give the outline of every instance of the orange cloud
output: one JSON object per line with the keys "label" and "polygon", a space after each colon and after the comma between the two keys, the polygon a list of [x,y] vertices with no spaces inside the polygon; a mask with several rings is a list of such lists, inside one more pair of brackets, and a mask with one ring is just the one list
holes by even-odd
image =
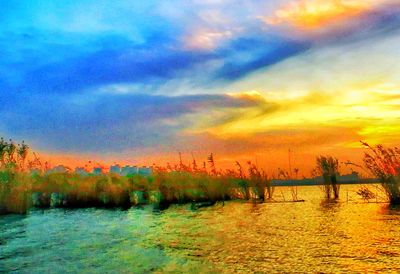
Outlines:
{"label": "orange cloud", "polygon": [[373,4],[377,4],[384,1],[379,0],[375,1],[365,0],[367,1],[337,0],[301,0],[292,2],[285,6],[275,11],[273,16],[264,17],[260,18],[267,24],[271,25],[286,24],[305,30],[316,29],[337,23],[339,21],[345,20],[364,12],[370,9]]}

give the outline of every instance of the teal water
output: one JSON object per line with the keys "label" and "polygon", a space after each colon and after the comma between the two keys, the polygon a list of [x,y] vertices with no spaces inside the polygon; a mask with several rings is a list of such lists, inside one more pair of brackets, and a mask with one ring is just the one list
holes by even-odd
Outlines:
{"label": "teal water", "polygon": [[[34,210],[25,216],[8,215],[0,217],[0,272],[11,273],[210,273],[310,273],[331,273],[400,272],[400,209],[391,207],[384,203],[363,203],[355,194],[356,186],[342,186],[342,200],[338,203],[324,203],[319,187],[299,187],[299,197],[305,199],[305,203],[274,203],[254,204],[233,201],[192,212],[188,205],[175,206],[163,211],[155,211],[150,207],[125,210],[87,209],[64,210],[60,209]],[[276,188],[275,195],[279,201],[290,199],[290,188]]]}

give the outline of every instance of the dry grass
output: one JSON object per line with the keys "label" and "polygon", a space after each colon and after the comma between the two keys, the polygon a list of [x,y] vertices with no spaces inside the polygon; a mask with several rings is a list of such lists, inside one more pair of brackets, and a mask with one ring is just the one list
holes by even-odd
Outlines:
{"label": "dry grass", "polygon": [[[33,153],[29,159],[29,147],[25,144],[15,145],[11,140],[6,142],[1,137],[0,142],[0,213],[25,213],[31,206],[52,207],[129,207],[133,205],[151,202],[167,206],[172,203],[207,202],[224,201],[230,199],[248,199],[267,200],[273,198],[274,189],[271,185],[271,180],[263,169],[249,161],[245,167],[236,161],[236,169],[218,169],[213,154],[209,155],[206,162],[199,166],[194,158],[188,166],[183,163],[181,154],[179,164],[173,165],[168,164],[164,167],[154,166],[152,174],[147,176],[137,175],[122,176],[110,173],[97,175],[81,175],[69,171],[56,173],[48,173],[49,163],[44,163]],[[391,203],[400,203],[400,150],[396,148],[392,149],[387,149],[380,146],[372,147],[364,143],[372,153],[365,153],[364,162],[369,171],[381,180],[382,185]],[[339,198],[340,186],[337,181],[339,165],[337,159],[330,156],[319,156],[317,160],[316,173],[324,178],[324,192],[327,198]],[[293,200],[297,200],[297,189],[292,186],[291,191]],[[282,171],[279,175],[284,178],[290,178],[289,174]]]}
{"label": "dry grass", "polygon": [[[212,153],[207,159],[208,165],[204,162],[203,166],[198,168],[195,158],[189,166],[182,163],[181,156],[179,165],[162,167],[154,166],[152,174],[147,176],[138,175],[122,176],[110,173],[97,175],[81,175],[69,171],[54,173],[47,172],[49,168],[48,164],[44,163],[33,153],[32,159],[28,159],[28,153],[29,147],[23,143],[17,146],[12,141],[6,142],[1,138],[0,145],[0,213],[25,213],[31,206],[42,207],[129,207],[133,204],[138,204],[144,201],[167,205],[173,203],[202,202],[206,201],[212,202],[238,198],[253,198],[264,199],[264,189],[267,188],[268,198],[272,198],[270,181],[263,170],[259,170],[257,166],[248,161],[248,173],[244,172],[241,165],[237,162],[238,170],[218,170]],[[256,195],[251,195],[251,189]]]}
{"label": "dry grass", "polygon": [[317,165],[316,166],[316,173],[323,177],[324,182],[323,187],[324,192],[327,199],[331,199],[333,194],[333,199],[338,199],[339,197],[340,185],[337,181],[337,177],[339,174],[339,164],[338,159],[331,156],[319,156],[316,161]]}
{"label": "dry grass", "polygon": [[15,179],[8,177],[0,185],[8,189],[1,189],[2,197],[8,198],[0,200],[0,204],[5,205],[4,211],[19,213],[25,212],[31,204],[41,207],[51,207],[53,198],[60,200],[54,206],[65,207],[130,207],[132,203],[132,195],[137,192],[142,193],[144,199],[151,200],[153,195],[159,195],[158,202],[164,204],[209,201],[222,201],[237,198],[232,190],[243,189],[249,189],[249,186],[261,187],[260,182],[247,179],[237,178],[222,174],[217,176],[206,173],[193,173],[186,171],[157,171],[149,176],[136,175],[130,176],[121,176],[113,174],[91,175],[84,176],[73,173],[34,174],[18,173]]}
{"label": "dry grass", "polygon": [[362,141],[362,143],[365,147],[369,149],[369,154],[367,151],[364,156],[364,163],[367,169],[375,176],[379,179],[387,197],[392,204],[400,204],[400,151],[397,147],[391,148],[386,148],[381,145],[374,147]]}

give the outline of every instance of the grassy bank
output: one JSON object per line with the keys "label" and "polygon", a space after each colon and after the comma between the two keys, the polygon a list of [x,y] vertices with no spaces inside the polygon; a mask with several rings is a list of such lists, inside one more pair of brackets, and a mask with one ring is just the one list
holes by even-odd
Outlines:
{"label": "grassy bank", "polygon": [[31,206],[44,208],[53,207],[126,207],[151,203],[161,207],[174,203],[203,202],[210,202],[221,201],[238,198],[249,199],[263,199],[265,189],[269,182],[268,180],[256,180],[249,178],[239,178],[222,174],[215,176],[205,173],[194,173],[186,171],[174,172],[157,171],[148,176],[137,175],[123,176],[113,174],[91,175],[81,175],[73,173],[33,174],[23,173],[16,173],[8,170],[0,172],[1,181],[0,202],[2,212],[25,213]]}

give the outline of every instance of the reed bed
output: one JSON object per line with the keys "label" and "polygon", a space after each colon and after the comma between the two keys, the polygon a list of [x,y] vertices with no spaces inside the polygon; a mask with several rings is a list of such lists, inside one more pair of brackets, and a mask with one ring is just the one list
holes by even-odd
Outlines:
{"label": "reed bed", "polygon": [[[12,140],[6,141],[1,137],[0,142],[0,214],[11,213],[25,213],[32,207],[48,208],[53,207],[64,207],[68,208],[83,207],[121,207],[125,208],[147,204],[152,204],[159,208],[167,207],[171,204],[191,203],[194,209],[220,201],[235,199],[242,199],[254,201],[268,201],[273,200],[274,188],[271,183],[271,178],[255,164],[249,161],[243,167],[238,161],[234,169],[218,169],[214,159],[214,155],[210,154],[206,161],[199,166],[195,159],[189,164],[183,164],[181,154],[179,164],[172,165],[168,164],[164,167],[153,165],[151,174],[147,175],[134,174],[123,176],[115,173],[87,174],[74,173],[69,170],[61,172],[49,172],[49,164],[40,160],[35,153],[29,153],[29,146],[23,142],[16,145]],[[400,149],[388,149],[381,146],[372,147],[363,142],[373,153],[366,153],[364,159],[365,166],[379,179],[391,203],[400,203]],[[339,165],[337,159],[330,156],[319,156],[317,160],[317,167],[314,171],[324,179],[323,187],[326,198],[339,199],[340,185],[337,181]],[[290,187],[293,201],[298,201],[297,187]],[[278,178],[292,178],[290,173],[279,170]],[[364,190],[360,195],[370,198]],[[299,170],[295,170],[296,177]]]}
{"label": "reed bed", "polygon": [[323,190],[325,194],[325,198],[329,200],[332,198],[335,200],[339,199],[340,185],[337,180],[337,176],[339,175],[339,160],[331,156],[319,156],[316,160],[317,165],[315,170],[317,175],[322,176],[323,180]]}
{"label": "reed bed", "polygon": [[265,189],[267,189],[267,198],[272,199],[272,191],[271,182],[264,171],[251,162],[247,162],[247,171],[237,162],[237,168],[223,170],[216,167],[213,154],[211,154],[200,169],[194,159],[190,165],[184,165],[181,159],[180,164],[172,166],[168,164],[167,167],[153,166],[151,175],[142,175],[136,174],[124,176],[114,173],[92,174],[80,174],[69,171],[61,172],[49,172],[49,165],[41,161],[34,153],[32,158],[28,159],[29,147],[24,143],[17,145],[11,140],[7,142],[1,139],[0,146],[0,213],[25,213],[32,207],[46,208],[51,207],[126,207],[151,203],[161,208],[173,203],[204,203],[193,206],[195,208],[207,204],[233,199],[240,199],[263,200]]}
{"label": "reed bed", "polygon": [[31,174],[25,173],[15,173],[8,171],[2,171],[0,176],[2,177],[0,202],[3,212],[24,213],[32,206],[45,208],[55,207],[130,207],[130,206],[150,203],[165,207],[173,203],[206,202],[222,201],[239,198],[248,199],[262,199],[260,183],[249,178],[238,178],[225,175],[213,176],[207,173],[193,173],[186,171],[175,172],[157,171],[148,176],[138,175],[122,176],[114,174],[91,175],[81,175],[74,173]]}

